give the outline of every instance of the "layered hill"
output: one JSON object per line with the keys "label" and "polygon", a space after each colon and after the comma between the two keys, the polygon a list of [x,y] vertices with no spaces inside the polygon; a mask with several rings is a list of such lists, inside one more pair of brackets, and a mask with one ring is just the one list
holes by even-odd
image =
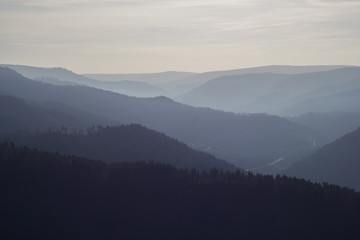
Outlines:
{"label": "layered hill", "polygon": [[66,127],[70,129],[75,128],[87,128],[99,124],[110,124],[115,122],[93,114],[91,114],[55,103],[29,103],[24,100],[15,97],[3,95],[0,95],[0,134],[5,133],[12,133],[20,130],[21,131],[48,130],[46,129]]}
{"label": "layered hill", "polygon": [[172,87],[173,95],[177,97],[177,99],[182,99],[182,95],[186,94],[190,92],[196,88],[210,81],[215,79],[224,77],[240,75],[257,74],[269,73],[280,74],[300,74],[304,73],[325,71],[337,69],[346,67],[347,66],[337,65],[301,66],[279,65],[268,65],[270,66],[265,66],[246,68],[229,70],[217,71],[206,72],[187,77],[176,81],[169,82],[166,87]]}
{"label": "layered hill", "polygon": [[196,108],[177,103],[165,97],[151,98],[136,98],[84,86],[54,86],[33,81],[24,77],[9,69],[0,68],[0,83],[2,87],[1,91],[6,94],[22,98],[29,101],[40,102],[50,102],[67,106],[112,120],[119,124],[139,123],[144,126],[164,133],[169,136],[185,143],[191,147],[200,150],[210,152],[219,158],[224,159],[244,168],[251,168],[270,163],[277,159],[315,148],[313,144],[317,137],[309,130],[287,120],[279,117],[263,114],[242,115],[202,108]]}
{"label": "layered hill", "polygon": [[193,150],[184,144],[155,131],[147,129],[139,125],[130,125],[126,126],[89,128],[87,132],[79,131],[75,133],[65,128],[44,133],[21,133],[10,135],[0,136],[0,139],[13,142],[19,145],[23,145],[36,148],[42,150],[86,157],[92,159],[96,159],[108,162],[128,162],[151,161],[169,164],[178,168],[185,168],[190,169],[195,168],[201,170],[209,170],[213,168],[228,170],[236,170],[234,166],[224,161],[205,153]]}
{"label": "layered hill", "polygon": [[360,67],[350,67],[326,71],[296,74],[262,73],[254,73],[228,76],[224,76],[210,80],[191,91],[177,98],[178,100],[189,105],[210,107],[229,111],[242,112],[264,112],[285,115],[297,115],[309,112],[340,111],[347,106],[346,110],[359,111],[357,103],[359,99],[355,97],[360,88]]}
{"label": "layered hill", "polygon": [[19,65],[3,64],[0,66],[11,69],[17,72],[27,78],[55,85],[84,85],[97,84],[98,81],[79,75],[75,73],[64,68],[59,67],[53,68],[46,68],[29,66]]}
{"label": "layered hill", "polygon": [[286,175],[299,177],[318,182],[327,182],[353,188],[360,190],[360,177],[359,173],[360,169],[360,127],[357,130],[347,134],[334,142],[323,147],[314,153],[302,160],[296,163],[290,168],[284,172]]}
{"label": "layered hill", "polygon": [[192,77],[198,75],[197,73],[188,72],[184,72],[168,71],[169,72],[151,73],[146,73],[124,74],[83,74],[83,75],[92,79],[94,79],[107,82],[108,81],[114,81],[112,82],[121,81],[130,81],[143,82],[150,83],[156,85],[162,85],[167,83],[176,81],[180,81],[185,78]]}
{"label": "layered hill", "polygon": [[337,91],[333,94],[318,97],[314,97],[306,100],[303,100],[285,109],[284,113],[288,115],[296,115],[300,113],[313,112],[332,112],[337,111],[356,112],[360,112],[360,105],[358,104],[360,101],[360,76],[353,90],[342,91],[338,93]]}
{"label": "layered hill", "polygon": [[360,112],[342,112],[331,112],[319,113],[321,112],[314,113],[312,112],[301,115],[288,118],[288,119],[301,125],[309,128],[321,135],[324,143],[330,143],[348,133],[357,129],[360,125]]}
{"label": "layered hill", "polygon": [[163,89],[159,87],[153,85],[147,82],[137,81],[130,81],[126,79],[120,79],[117,81],[101,81],[92,79],[75,73],[66,69],[62,68],[45,68],[28,66],[18,65],[1,65],[14,70],[27,78],[57,86],[83,85],[100,89],[107,90],[131,96],[144,97],[153,97],[157,96],[168,95],[168,93]]}

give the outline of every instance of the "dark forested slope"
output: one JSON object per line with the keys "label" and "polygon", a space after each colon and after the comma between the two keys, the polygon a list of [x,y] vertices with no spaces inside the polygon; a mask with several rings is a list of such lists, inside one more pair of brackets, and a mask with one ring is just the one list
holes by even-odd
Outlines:
{"label": "dark forested slope", "polygon": [[240,172],[224,173],[214,170],[207,173],[179,170],[166,165],[150,163],[119,163],[107,164],[82,158],[52,154],[26,148],[17,148],[8,143],[1,143],[0,148],[0,239],[194,239],[355,239],[360,233],[360,201],[359,194],[347,189],[329,185],[322,185],[285,177],[276,177],[246,174]]}
{"label": "dark forested slope", "polygon": [[294,166],[284,172],[285,174],[308,179],[319,182],[328,182],[341,185],[346,186],[360,190],[360,128],[357,130],[347,134],[334,142],[323,147],[303,160],[294,164]]}
{"label": "dark forested slope", "polygon": [[20,130],[42,130],[50,128],[59,128],[63,126],[70,128],[87,128],[95,124],[108,124],[113,122],[110,120],[80,111],[74,111],[69,108],[65,108],[61,106],[53,106],[55,105],[50,103],[44,104],[33,104],[29,103],[24,100],[15,97],[0,95],[0,134],[14,132]]}
{"label": "dark forested slope", "polygon": [[19,145],[25,145],[43,150],[87,157],[93,159],[98,159],[109,162],[123,162],[150,161],[166,163],[179,168],[186,168],[190,169],[194,168],[202,170],[209,170],[213,168],[228,170],[235,170],[236,168],[227,162],[218,159],[208,154],[191,149],[186,145],[155,131],[147,129],[139,125],[131,125],[127,126],[89,128],[86,134],[82,131],[75,133],[71,133],[68,129],[64,128],[51,132],[34,134],[22,133],[0,136],[0,139],[9,140],[14,142]]}

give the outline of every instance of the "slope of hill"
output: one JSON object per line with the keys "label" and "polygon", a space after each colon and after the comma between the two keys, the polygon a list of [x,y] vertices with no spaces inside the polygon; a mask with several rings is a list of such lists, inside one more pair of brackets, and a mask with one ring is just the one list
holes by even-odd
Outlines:
{"label": "slope of hill", "polygon": [[309,128],[318,133],[323,137],[324,143],[328,143],[332,142],[346,134],[357,129],[360,125],[360,112],[332,112],[324,113],[319,112],[315,113],[309,113],[298,116],[291,117],[287,119]]}
{"label": "slope of hill", "polygon": [[152,97],[164,95],[168,94],[166,91],[156,86],[152,85],[148,83],[137,81],[136,82],[130,81],[100,81],[89,78],[75,73],[66,69],[62,68],[44,68],[27,66],[17,65],[1,65],[7,67],[14,70],[24,76],[31,79],[50,84],[57,86],[78,85],[83,85],[111,91],[127,95],[141,97]]}
{"label": "slope of hill", "polygon": [[[307,108],[311,109],[310,104],[306,104],[306,100],[343,93],[343,96],[339,96],[338,102],[342,97],[346,98],[346,91],[352,90],[360,87],[360,67],[353,67],[321,72],[317,72],[297,74],[285,74],[265,73],[247,74],[228,76],[224,76],[211,80],[189,92],[175,99],[181,102],[192,105],[210,107],[229,111],[242,112],[263,112],[279,114],[288,114],[289,110],[292,110],[298,114],[309,112]],[[295,105],[303,102],[301,110],[300,106]],[[342,110],[341,107],[334,110]]]}
{"label": "slope of hill", "polygon": [[180,168],[207,170],[214,168],[226,170],[235,170],[236,168],[230,164],[222,160],[217,159],[211,155],[191,149],[184,144],[170,138],[160,133],[145,128],[139,125],[128,125],[130,126],[107,127],[105,128],[101,127],[89,129],[87,134],[79,133],[67,133],[65,128],[54,132],[49,132],[41,134],[20,134],[0,136],[0,139],[13,142],[19,145],[24,145],[37,148],[42,150],[86,157],[92,159],[97,159],[109,162],[122,162],[151,161],[165,163]]}
{"label": "slope of hill", "polygon": [[[353,90],[348,91],[344,91],[330,95],[320,97],[316,97],[299,102],[285,109],[284,113],[288,115],[296,115],[308,112],[323,112],[321,113],[328,112],[340,111],[351,112],[356,112],[360,111],[360,87],[354,86]],[[360,86],[360,74],[359,79],[358,85]]]}
{"label": "slope of hill", "polygon": [[52,79],[55,84],[53,85],[59,85],[55,83],[58,81],[66,82],[72,85],[75,84],[83,85],[87,85],[96,84],[98,81],[79,75],[73,72],[63,68],[58,67],[56,68],[46,68],[29,66],[19,65],[3,64],[0,66],[9,68],[17,72],[27,78],[32,79],[39,79],[43,78],[47,80],[50,84]]}
{"label": "slope of hill", "polygon": [[98,88],[103,89],[130,96],[141,97],[148,97],[165,96],[169,95],[169,93],[163,89],[154,85],[144,82],[122,80],[124,81],[112,82],[102,82],[98,84]]}
{"label": "slope of hill", "polygon": [[334,142],[323,147],[303,160],[296,163],[290,168],[284,172],[286,175],[299,177],[319,182],[327,182],[353,188],[360,190],[360,174],[359,176],[360,168],[360,128],[357,130],[347,134]]}
{"label": "slope of hill", "polygon": [[248,68],[228,70],[206,72],[196,75],[188,77],[180,80],[184,83],[195,83],[200,84],[213,79],[225,76],[241,75],[246,74],[266,73],[285,74],[297,74],[313,72],[317,72],[337,69],[347,67],[342,65],[306,66],[300,66],[278,65],[271,65],[267,66],[264,66]]}
{"label": "slope of hill", "polygon": [[196,108],[177,103],[167,98],[163,97],[144,99],[136,98],[82,86],[73,86],[57,87],[36,82],[25,78],[13,71],[8,69],[0,68],[0,79],[2,88],[7,94],[33,101],[43,102],[45,101],[56,102],[113,120],[120,124],[138,123],[144,126],[164,133],[169,136],[177,139],[198,150],[210,152],[219,158],[224,159],[244,168],[251,168],[270,163],[279,158],[313,148],[313,142],[317,137],[310,131],[283,118],[262,114],[242,115],[201,108]]}
{"label": "slope of hill", "polygon": [[70,128],[87,128],[95,124],[109,124],[113,122],[110,120],[80,111],[70,111],[71,108],[67,109],[58,107],[50,106],[52,104],[30,104],[23,100],[9,96],[0,95],[0,133],[8,133],[20,130],[30,130],[32,131],[36,129],[43,130],[50,128],[58,128],[64,126]]}
{"label": "slope of hill", "polygon": [[[211,107],[212,108],[228,111],[243,107],[245,109],[246,106],[257,98],[269,93],[272,86],[286,80],[286,75],[282,75],[270,73],[257,73],[255,74],[249,74],[230,76],[224,76],[208,81],[195,89],[183,95],[176,98],[176,99],[183,103],[195,106]],[[250,111],[255,113],[256,111]],[[241,111],[246,112],[248,111]]]}
{"label": "slope of hill", "polygon": [[2,239],[169,239],[338,239],[352,239],[360,234],[360,195],[351,190],[329,185],[321,185],[286,177],[276,177],[246,174],[240,172],[224,173],[214,170],[207,173],[179,170],[166,165],[150,163],[119,163],[107,164],[78,157],[53,154],[27,148],[16,148],[10,144],[4,143],[0,145],[0,187],[1,191],[0,206],[0,232]]}
{"label": "slope of hill", "polygon": [[133,81],[150,83],[156,85],[160,85],[165,84],[169,82],[176,81],[180,80],[184,78],[193,76],[197,75],[197,73],[187,72],[182,72],[171,71],[167,72],[155,73],[131,74],[83,74],[83,76],[102,81]]}
{"label": "slope of hill", "polygon": [[313,72],[330,70],[345,67],[345,66],[295,66],[266,66],[231,70],[217,71],[199,73],[173,72],[169,72],[149,74],[85,74],[84,76],[94,79],[105,81],[115,81],[124,80],[139,81],[151,83],[167,90],[167,96],[173,97],[177,97],[190,91],[202,84],[210,80],[224,76],[254,73],[262,73],[269,72],[273,73],[294,74],[309,72]]}
{"label": "slope of hill", "polygon": [[58,80],[57,78],[45,76],[40,76],[42,77],[36,77],[32,79],[40,82],[57,86],[62,86],[75,85],[79,85],[79,84],[67,81]]}

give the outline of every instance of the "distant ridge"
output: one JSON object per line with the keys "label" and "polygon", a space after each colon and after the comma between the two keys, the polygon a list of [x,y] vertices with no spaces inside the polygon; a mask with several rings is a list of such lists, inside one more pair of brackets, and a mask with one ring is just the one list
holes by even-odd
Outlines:
{"label": "distant ridge", "polygon": [[132,81],[137,81],[146,82],[154,84],[162,84],[170,82],[179,80],[184,78],[193,76],[198,75],[198,73],[188,72],[166,71],[168,72],[150,73],[143,73],[121,74],[84,74],[82,75],[93,79],[104,81],[125,81],[123,80]]}
{"label": "distant ridge", "polygon": [[[339,111],[343,110],[343,105],[339,105],[343,98],[346,97],[346,92],[350,90],[360,89],[360,67],[347,67],[332,70],[294,74],[275,73],[271,72],[239,74],[223,76],[210,80],[188,92],[175,98],[177,101],[194,106],[209,107],[227,111],[256,113],[257,112],[265,112],[273,114],[284,115],[293,114],[291,115],[301,114],[312,111],[324,111],[323,109],[334,111]],[[336,104],[330,104],[328,109],[323,106],[319,106],[316,98],[325,98],[330,95],[345,93],[336,99]],[[349,107],[354,107],[357,103],[356,99],[349,99],[353,104]],[[324,99],[325,104],[329,99]],[[355,111],[359,110],[354,108]],[[313,102],[309,101],[316,100]]]}
{"label": "distant ridge", "polygon": [[164,88],[170,92],[173,97],[183,94],[208,81],[218,77],[234,75],[254,73],[264,73],[266,72],[288,74],[296,74],[308,72],[326,71],[350,66],[340,65],[297,66],[279,65],[270,65],[268,66],[264,66],[248,68],[202,72],[204,73],[174,72],[153,73],[145,74],[84,74],[84,76],[94,79],[105,81],[115,81],[126,80],[148,82]]}
{"label": "distant ridge", "polygon": [[212,79],[224,76],[228,76],[245,74],[262,73],[267,73],[290,74],[298,74],[312,72],[316,72],[332,70],[347,67],[353,67],[346,65],[326,65],[304,66],[278,65],[267,65],[269,66],[264,66],[245,68],[225,70],[215,71],[211,71],[202,73],[182,79],[183,82],[205,82]]}
{"label": "distant ridge", "polygon": [[101,81],[89,78],[75,73],[71,71],[64,68],[47,68],[35,67],[19,65],[8,65],[4,64],[0,66],[9,68],[15,71],[28,78],[45,83],[51,84],[57,86],[63,86],[82,85],[115,92],[131,96],[142,97],[153,97],[157,96],[168,95],[168,93],[163,89],[146,82],[134,81],[123,80],[119,81]]}

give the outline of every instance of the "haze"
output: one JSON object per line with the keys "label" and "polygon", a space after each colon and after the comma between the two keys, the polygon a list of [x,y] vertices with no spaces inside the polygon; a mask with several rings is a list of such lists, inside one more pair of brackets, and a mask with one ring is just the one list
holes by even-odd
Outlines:
{"label": "haze", "polygon": [[52,0],[0,0],[0,47],[1,51],[0,62],[48,67],[62,66],[80,73],[101,73],[158,72],[170,70],[202,72],[213,70],[239,68],[275,64],[302,65],[324,65],[331,64],[360,65],[360,2],[328,0],[296,1],[262,0],[252,1],[212,0],[172,1],[148,0],[119,1],[69,0],[64,1]]}

